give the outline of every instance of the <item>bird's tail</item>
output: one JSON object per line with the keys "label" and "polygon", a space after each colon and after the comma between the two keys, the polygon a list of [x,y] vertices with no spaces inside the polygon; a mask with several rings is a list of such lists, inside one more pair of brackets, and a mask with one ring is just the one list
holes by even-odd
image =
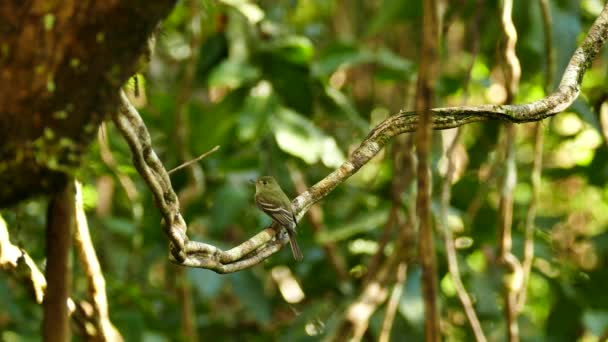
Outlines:
{"label": "bird's tail", "polygon": [[296,234],[294,229],[286,229],[289,237],[289,240],[292,252],[295,260],[299,262],[303,260],[303,256],[299,246],[296,240]]}

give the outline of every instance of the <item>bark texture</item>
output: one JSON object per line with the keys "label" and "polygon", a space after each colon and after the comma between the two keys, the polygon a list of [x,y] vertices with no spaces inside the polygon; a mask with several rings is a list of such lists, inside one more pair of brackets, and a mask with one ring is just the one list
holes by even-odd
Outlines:
{"label": "bark texture", "polygon": [[0,95],[0,182],[5,185],[0,188],[0,208],[37,194],[47,194],[59,190],[66,180],[66,175],[79,166],[81,157],[94,137],[100,123],[107,114],[116,109],[120,87],[135,71],[141,56],[145,55],[148,38],[158,25],[159,20],[168,14],[176,0],[143,1],[43,0],[5,0],[0,3]]}

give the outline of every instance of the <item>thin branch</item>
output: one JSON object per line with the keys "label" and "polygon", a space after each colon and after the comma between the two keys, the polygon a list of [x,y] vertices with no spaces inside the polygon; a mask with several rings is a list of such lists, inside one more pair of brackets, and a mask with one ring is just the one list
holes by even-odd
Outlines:
{"label": "thin branch", "polygon": [[171,174],[186,167],[187,167],[192,164],[196,163],[205,158],[209,155],[219,150],[220,146],[218,144],[217,146],[195,158],[184,163],[168,171],[168,174]]}
{"label": "thin branch", "polygon": [[482,329],[471,299],[461,279],[452,231],[448,224],[448,208],[450,201],[450,191],[454,178],[455,171],[454,154],[463,129],[459,128],[455,136],[446,153],[448,164],[445,178],[443,182],[441,197],[440,218],[439,222],[441,223],[448,264],[448,268],[457,293],[475,337],[476,341],[487,341]]}
{"label": "thin branch", "polygon": [[[528,284],[534,257],[534,236],[535,226],[534,222],[536,215],[539,199],[539,195],[541,183],[542,163],[543,137],[544,138],[542,127],[540,123],[535,123],[533,128],[534,144],[534,156],[531,174],[531,181],[532,195],[527,212],[525,228],[524,258],[522,264],[522,270],[523,276],[522,283],[522,287],[517,300],[517,312],[522,311],[526,301]],[[555,72],[555,52],[553,48],[552,29],[552,21],[549,0],[539,0],[542,15],[544,32],[545,46],[545,52],[547,57],[546,66],[545,85],[544,87],[545,93],[549,93],[553,85],[553,81]]]}
{"label": "thin branch", "polygon": [[378,340],[380,342],[389,342],[392,328],[400,299],[401,298],[406,277],[407,266],[406,263],[400,263],[397,269],[396,281],[393,288],[390,298],[387,305],[386,312],[383,322],[381,331]]}
{"label": "thin branch", "polygon": [[46,237],[46,253],[47,263],[45,271],[45,277],[48,281],[43,302],[42,334],[45,341],[68,341],[70,337],[67,300],[69,296],[72,272],[69,262],[69,254],[71,247],[71,234],[75,221],[74,212],[75,214],[74,187],[72,182],[67,181],[61,191],[53,195],[48,206]]}
{"label": "thin branch", "polygon": [[424,328],[426,341],[434,342],[440,340],[439,316],[437,298],[437,269],[434,242],[431,206],[431,188],[432,178],[430,161],[432,140],[432,126],[431,122],[433,114],[429,111],[432,107],[436,81],[439,69],[439,11],[436,0],[426,0],[423,5],[422,36],[422,44],[416,94],[415,108],[419,115],[419,124],[416,131],[416,149],[418,162],[417,173],[417,195],[416,208],[419,225],[419,237],[418,246],[420,263],[422,270],[421,280],[425,311],[425,321]]}
{"label": "thin branch", "polygon": [[110,320],[105,285],[105,280],[90,236],[88,224],[85,212],[83,207],[82,190],[82,186],[79,181],[75,181],[76,196],[75,201],[75,206],[76,228],[74,232],[74,236],[75,248],[77,252],[87,280],[89,293],[92,302],[93,312],[91,319],[94,323],[95,330],[92,337],[106,341],[123,341],[122,337]]}
{"label": "thin branch", "polygon": [[[405,247],[397,250],[380,266],[376,276],[363,286],[363,288],[357,298],[345,309],[344,316],[335,334],[329,340],[340,341],[360,341],[363,337],[368,328],[371,317],[378,307],[386,301],[389,292],[388,287],[393,278],[393,275],[397,273],[398,266],[410,261],[406,260],[409,252]],[[402,229],[397,242],[397,246],[411,246],[411,241],[412,237],[409,233],[409,229]]]}
{"label": "thin branch", "polygon": [[[503,288],[504,308],[507,330],[508,342],[519,341],[519,332],[516,303],[520,287],[519,281],[521,273],[521,267],[518,260],[512,253],[512,238],[513,194],[517,178],[516,171],[515,146],[516,128],[512,122],[503,126],[506,137],[504,146],[505,152],[504,161],[506,168],[500,191],[498,233],[498,261],[505,266],[505,273],[503,277]],[[502,16],[502,27],[506,40],[504,45],[505,85],[507,92],[506,102],[511,103],[517,95],[521,73],[520,64],[515,52],[515,47],[517,40],[517,33],[512,20],[513,0],[503,0],[501,4]]]}
{"label": "thin branch", "polygon": [[[280,250],[288,240],[285,235],[278,237],[273,225],[231,250],[223,251],[212,245],[188,240],[186,233],[186,225],[180,213],[179,201],[173,190],[167,173],[152,148],[149,135],[142,119],[123,93],[121,93],[121,106],[119,112],[113,114],[113,120],[131,148],[134,165],[152,191],[163,218],[163,226],[171,243],[171,260],[183,266],[206,268],[219,273],[235,272],[254,265]],[[556,114],[568,108],[579,94],[582,78],[592,61],[598,54],[608,35],[608,6],[607,4],[590,29],[586,38],[575,52],[562,77],[561,83],[555,92],[542,99],[525,104],[515,105],[489,105],[440,108],[432,109],[433,115],[431,121],[432,127],[437,130],[458,127],[469,123],[490,120],[497,120],[520,123],[538,121]],[[419,119],[416,112],[402,111],[388,118],[373,129],[360,145],[341,166],[292,201],[293,208],[298,218],[302,217],[311,205],[319,201],[357,171],[379,152],[390,139],[402,133],[415,131]]]}

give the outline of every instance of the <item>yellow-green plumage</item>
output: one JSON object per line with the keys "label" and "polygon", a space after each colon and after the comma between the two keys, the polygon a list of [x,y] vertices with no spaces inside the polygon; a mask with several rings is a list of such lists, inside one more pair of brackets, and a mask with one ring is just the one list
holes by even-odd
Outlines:
{"label": "yellow-green plumage", "polygon": [[262,176],[256,182],[256,191],[255,198],[256,204],[261,210],[272,218],[276,222],[286,229],[290,240],[290,244],[294,258],[300,262],[303,258],[302,254],[295,238],[297,223],[296,218],[292,210],[291,202],[287,196],[282,190],[274,178],[269,176]]}

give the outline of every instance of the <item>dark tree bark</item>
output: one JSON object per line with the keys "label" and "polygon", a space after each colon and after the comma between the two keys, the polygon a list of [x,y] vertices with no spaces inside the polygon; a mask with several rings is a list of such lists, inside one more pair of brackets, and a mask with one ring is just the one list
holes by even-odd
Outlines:
{"label": "dark tree bark", "polygon": [[160,19],[168,15],[176,0],[145,1],[141,0],[117,0],[103,1],[81,0],[48,1],[44,0],[5,0],[0,3],[0,182],[0,208],[37,194],[47,194],[59,190],[66,180],[68,174],[78,166],[82,155],[94,137],[100,123],[108,113],[115,110],[118,102],[118,90],[135,71],[140,57],[146,53],[148,39],[157,26]]}
{"label": "dark tree bark", "polygon": [[430,158],[432,141],[432,115],[431,111],[436,82],[439,69],[439,33],[440,21],[438,9],[438,0],[425,0],[423,7],[423,18],[422,43],[417,85],[415,107],[420,116],[420,122],[416,132],[416,147],[418,160],[417,175],[417,183],[418,187],[416,207],[419,223],[419,258],[422,269],[422,290],[425,306],[425,341],[433,342],[441,340],[437,293],[437,268],[434,243],[433,224],[431,209],[432,179]]}
{"label": "dark tree bark", "polygon": [[68,309],[67,305],[71,284],[71,277],[72,273],[69,264],[69,254],[72,236],[72,232],[75,221],[75,188],[73,182],[67,182],[61,191],[52,197],[48,207],[46,238],[46,249],[47,263],[45,271],[45,277],[47,281],[46,293],[43,300],[43,312],[42,333],[44,341],[69,341]]}

